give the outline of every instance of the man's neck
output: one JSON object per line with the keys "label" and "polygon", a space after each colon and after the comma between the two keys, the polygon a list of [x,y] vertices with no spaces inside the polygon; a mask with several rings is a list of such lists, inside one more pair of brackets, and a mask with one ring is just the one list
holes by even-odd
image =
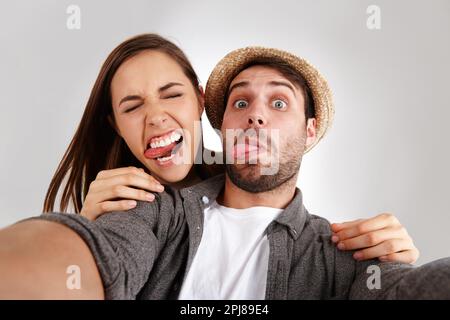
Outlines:
{"label": "man's neck", "polygon": [[217,197],[217,202],[221,205],[232,208],[239,209],[243,209],[256,206],[261,206],[277,208],[285,208],[292,200],[295,194],[297,174],[287,181],[278,187],[270,191],[257,193],[248,192],[236,186],[226,174],[224,191]]}

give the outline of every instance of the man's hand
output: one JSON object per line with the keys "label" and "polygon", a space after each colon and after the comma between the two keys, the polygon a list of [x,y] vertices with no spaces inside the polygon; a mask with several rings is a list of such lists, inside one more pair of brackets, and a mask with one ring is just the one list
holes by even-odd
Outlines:
{"label": "man's hand", "polygon": [[[72,230],[57,223],[45,221],[34,220],[17,223],[0,231],[0,300],[11,299],[104,299],[102,282],[94,259],[89,249],[82,239]],[[72,288],[67,285],[70,276],[67,272],[72,265],[78,266],[80,271],[80,288]]]}
{"label": "man's hand", "polygon": [[407,231],[395,216],[388,213],[384,213],[368,219],[361,219],[353,221],[341,223],[334,223],[331,226],[333,232],[332,241],[337,244],[338,249],[343,250],[357,250],[353,256],[356,260],[366,260],[376,258],[382,261],[392,261],[412,264],[418,259],[419,253]]}

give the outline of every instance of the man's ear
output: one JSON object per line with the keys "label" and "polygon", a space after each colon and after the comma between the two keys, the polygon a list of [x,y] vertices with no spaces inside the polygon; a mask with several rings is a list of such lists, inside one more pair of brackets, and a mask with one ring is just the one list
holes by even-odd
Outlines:
{"label": "man's ear", "polygon": [[200,95],[199,96],[199,111],[200,117],[203,114],[205,101],[205,96],[203,87],[200,84],[198,87]]}
{"label": "man's ear", "polygon": [[120,132],[120,131],[116,125],[115,121],[112,115],[110,114],[108,114],[107,118],[109,123],[111,126],[121,138],[122,136]]}
{"label": "man's ear", "polygon": [[307,120],[306,129],[306,140],[305,147],[307,148],[315,142],[317,138],[316,133],[317,126],[317,122],[315,118],[310,118]]}

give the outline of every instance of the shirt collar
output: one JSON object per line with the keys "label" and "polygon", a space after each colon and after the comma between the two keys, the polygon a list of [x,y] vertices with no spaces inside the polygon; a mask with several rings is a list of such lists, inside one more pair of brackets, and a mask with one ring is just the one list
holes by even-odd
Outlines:
{"label": "shirt collar", "polygon": [[[296,187],[294,197],[287,207],[280,213],[274,221],[287,227],[291,236],[296,240],[299,236],[304,226],[306,219],[308,213],[303,204],[303,199],[301,190]],[[203,181],[195,185],[180,190],[180,193],[184,199],[192,201],[200,201],[203,209],[209,206],[218,196],[224,187],[225,183],[225,174],[220,174],[209,179]]]}

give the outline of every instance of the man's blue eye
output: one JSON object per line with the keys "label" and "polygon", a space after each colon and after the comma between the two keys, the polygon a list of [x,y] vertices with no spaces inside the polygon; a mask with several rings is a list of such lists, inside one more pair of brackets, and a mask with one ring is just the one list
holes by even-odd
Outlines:
{"label": "man's blue eye", "polygon": [[287,105],[283,100],[277,99],[272,102],[272,107],[276,109],[284,109]]}
{"label": "man's blue eye", "polygon": [[240,109],[244,108],[248,106],[248,102],[244,100],[240,99],[242,100],[238,100],[234,103],[234,107]]}

